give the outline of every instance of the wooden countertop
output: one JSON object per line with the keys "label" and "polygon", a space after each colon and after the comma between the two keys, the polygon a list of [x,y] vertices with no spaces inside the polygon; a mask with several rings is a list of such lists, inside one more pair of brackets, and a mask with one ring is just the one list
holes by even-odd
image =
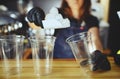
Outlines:
{"label": "wooden countertop", "polygon": [[120,67],[115,64],[114,61],[112,57],[108,57],[109,60],[111,64],[111,70],[104,72],[100,72],[96,73],[98,72],[94,73],[92,72],[90,76],[87,76],[83,75],[83,73],[80,68],[79,66],[74,59],[54,59],[53,63],[53,67],[52,72],[51,74],[45,76],[41,76],[33,75],[34,72],[32,71],[33,69],[31,60],[24,60],[23,62],[23,66],[22,70],[23,70],[21,74],[20,75],[16,75],[14,74],[10,75],[4,74],[2,68],[3,70],[2,64],[1,66],[2,62],[1,60],[0,63],[0,79],[120,79]]}

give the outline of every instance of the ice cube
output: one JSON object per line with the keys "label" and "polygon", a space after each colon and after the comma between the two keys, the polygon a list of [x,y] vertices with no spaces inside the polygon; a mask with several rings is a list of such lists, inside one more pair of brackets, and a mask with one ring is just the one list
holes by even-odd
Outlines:
{"label": "ice cube", "polygon": [[61,21],[61,22],[64,28],[65,27],[70,27],[70,22],[67,18],[62,20]]}
{"label": "ice cube", "polygon": [[45,29],[55,29],[60,27],[61,26],[63,25],[57,20],[53,19],[46,19],[48,20],[43,20],[42,22]]}
{"label": "ice cube", "polygon": [[43,26],[45,29],[54,29],[65,28],[70,26],[70,22],[69,19],[65,18],[65,20],[62,15],[59,13],[57,8],[53,7],[50,11],[45,17],[45,20],[42,20]]}
{"label": "ice cube", "polygon": [[46,19],[57,19],[55,20],[63,19],[62,15],[60,14],[47,14],[45,18]]}
{"label": "ice cube", "polygon": [[57,8],[56,7],[52,7],[49,12],[50,13],[54,14],[58,14],[59,13]]}

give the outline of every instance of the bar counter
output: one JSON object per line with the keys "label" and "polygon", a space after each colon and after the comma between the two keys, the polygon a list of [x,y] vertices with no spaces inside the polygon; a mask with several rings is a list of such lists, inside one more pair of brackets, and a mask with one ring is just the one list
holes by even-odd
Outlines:
{"label": "bar counter", "polygon": [[[49,75],[39,76],[35,75],[33,71],[32,60],[24,60],[23,62],[22,73],[18,75],[14,74],[10,75],[6,74],[3,73],[2,61],[0,61],[0,79],[120,79],[120,67],[115,64],[114,61],[113,57],[108,57],[109,60],[111,64],[111,70],[103,72],[91,72],[89,76],[84,75],[84,73],[76,62],[75,59],[54,59],[53,62],[53,66],[52,73],[48,74]],[[12,71],[11,69],[11,72],[14,72],[14,70]]]}

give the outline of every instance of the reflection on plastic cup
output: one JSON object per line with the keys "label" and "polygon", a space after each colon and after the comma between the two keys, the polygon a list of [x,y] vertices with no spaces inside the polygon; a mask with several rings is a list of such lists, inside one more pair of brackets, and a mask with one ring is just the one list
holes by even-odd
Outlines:
{"label": "reflection on plastic cup", "polygon": [[75,57],[77,62],[78,62],[81,68],[84,72],[88,72],[91,71],[91,66],[92,68],[90,53],[89,49],[89,45],[91,41],[90,35],[86,32],[82,32],[84,33],[79,33],[71,36],[66,39],[66,41],[70,46]]}
{"label": "reflection on plastic cup", "polygon": [[40,75],[46,75],[51,73],[52,71],[52,67],[53,55],[53,51],[54,47],[55,37],[51,36],[44,36],[46,37],[38,38],[34,37],[30,37],[30,41],[32,49],[32,55],[34,68],[35,74]]}
{"label": "reflection on plastic cup", "polygon": [[0,48],[1,46],[0,51],[0,60],[2,60],[3,64],[3,72],[5,72],[5,74],[10,75],[16,75],[20,74],[20,73],[22,66],[21,62],[22,58],[23,50],[24,36],[16,35],[6,35],[4,36],[0,36]]}

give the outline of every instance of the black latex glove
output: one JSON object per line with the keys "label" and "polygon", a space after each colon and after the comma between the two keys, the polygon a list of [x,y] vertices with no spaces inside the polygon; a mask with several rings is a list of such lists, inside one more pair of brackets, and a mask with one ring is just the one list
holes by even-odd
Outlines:
{"label": "black latex glove", "polygon": [[94,71],[99,70],[110,70],[111,69],[110,62],[108,60],[106,55],[102,53],[98,50],[97,50],[93,52],[91,56],[92,58],[92,62],[93,66],[92,70]]}
{"label": "black latex glove", "polygon": [[27,18],[30,22],[34,22],[37,26],[41,26],[43,28],[42,20],[45,18],[45,14],[43,10],[42,9],[38,7],[35,7],[31,9],[27,14]]}

